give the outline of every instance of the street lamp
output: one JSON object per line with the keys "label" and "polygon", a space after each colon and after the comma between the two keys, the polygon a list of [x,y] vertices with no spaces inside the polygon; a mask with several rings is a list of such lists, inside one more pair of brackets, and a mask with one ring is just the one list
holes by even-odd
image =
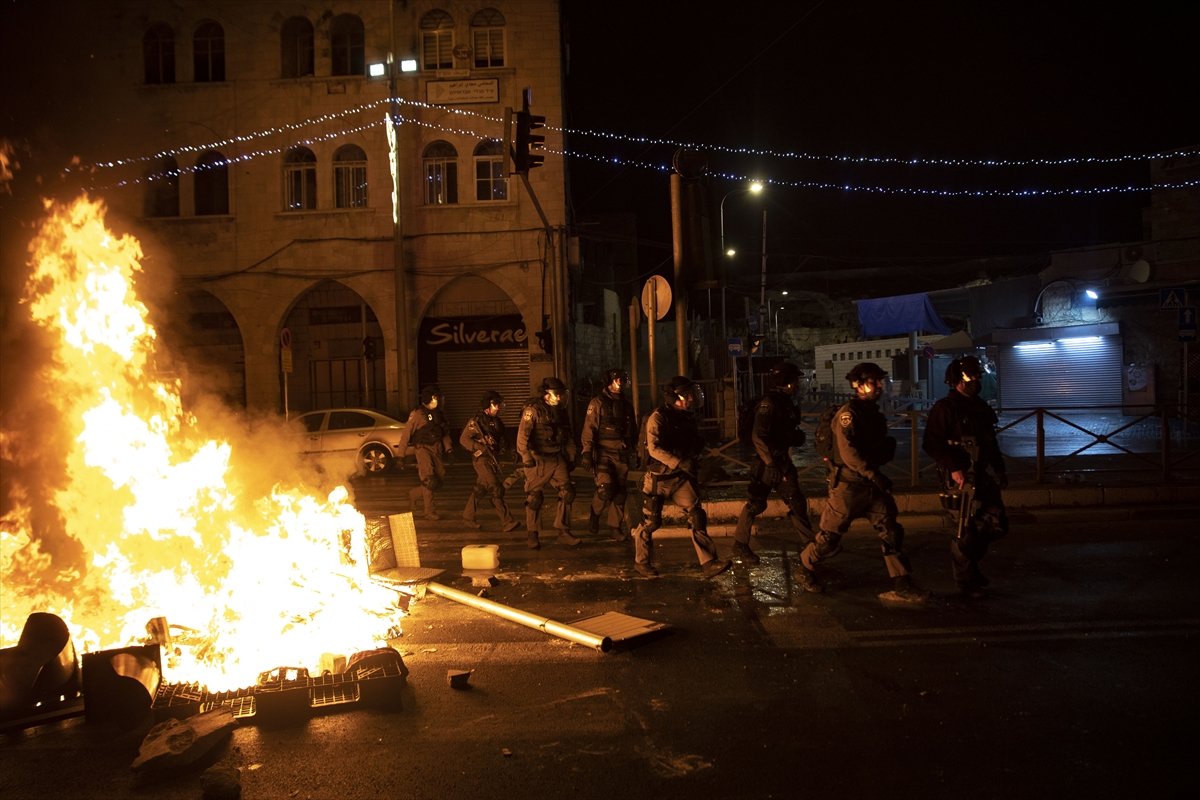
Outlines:
{"label": "street lamp", "polygon": [[748,193],[757,194],[763,191],[764,186],[762,182],[755,180],[746,187],[732,190],[724,195],[719,204],[719,216],[720,248],[723,255],[730,257],[734,255],[736,251],[732,248],[727,249],[725,245],[723,209],[725,200],[730,196],[734,194]]}
{"label": "street lamp", "polygon": [[[746,193],[757,194],[763,192],[764,184],[760,181],[754,180],[748,186],[731,190],[724,195],[719,204],[719,224],[720,246],[723,257],[732,257],[737,252],[731,247],[727,249],[725,245],[723,212],[725,200],[732,195]],[[723,279],[721,283],[722,295],[722,305],[721,309],[722,319],[722,338],[727,339],[725,299],[725,283]],[[722,275],[725,269],[721,269]]]}

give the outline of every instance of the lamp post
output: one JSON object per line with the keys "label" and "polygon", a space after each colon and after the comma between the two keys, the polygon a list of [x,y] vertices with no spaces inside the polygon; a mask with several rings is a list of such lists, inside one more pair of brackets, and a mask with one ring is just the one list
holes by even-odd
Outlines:
{"label": "lamp post", "polygon": [[[719,204],[719,227],[720,247],[722,258],[732,257],[736,253],[733,248],[726,248],[724,230],[724,218],[723,213],[725,201],[732,195],[745,193],[756,194],[763,192],[764,186],[762,182],[755,180],[747,186],[729,191],[723,196]],[[722,279],[722,338],[727,340],[725,300],[725,281]],[[724,274],[724,268],[721,273]]]}
{"label": "lamp post", "polygon": [[728,257],[734,255],[735,251],[732,248],[727,250],[725,244],[723,211],[725,200],[730,196],[736,194],[748,193],[757,194],[763,191],[764,185],[758,180],[752,182],[746,187],[732,190],[724,195],[719,204],[719,217],[720,247],[722,255]]}

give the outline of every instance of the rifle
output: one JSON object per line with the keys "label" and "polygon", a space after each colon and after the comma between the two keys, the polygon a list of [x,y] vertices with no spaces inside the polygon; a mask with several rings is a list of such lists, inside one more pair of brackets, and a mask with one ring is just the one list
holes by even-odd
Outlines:
{"label": "rifle", "polygon": [[969,466],[964,472],[964,481],[961,487],[957,489],[955,498],[959,501],[956,534],[956,539],[961,541],[964,535],[973,510],[974,495],[976,490],[975,481],[975,475],[979,454],[979,445],[974,436],[963,436],[961,440],[949,440],[950,445],[962,447],[966,452],[970,460]]}

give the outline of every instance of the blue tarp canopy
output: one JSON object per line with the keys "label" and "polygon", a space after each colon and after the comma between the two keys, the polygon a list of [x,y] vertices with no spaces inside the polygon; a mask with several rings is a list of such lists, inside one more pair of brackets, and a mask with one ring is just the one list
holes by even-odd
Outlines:
{"label": "blue tarp canopy", "polygon": [[947,334],[951,331],[937,314],[926,292],[904,295],[855,301],[864,338],[919,332]]}

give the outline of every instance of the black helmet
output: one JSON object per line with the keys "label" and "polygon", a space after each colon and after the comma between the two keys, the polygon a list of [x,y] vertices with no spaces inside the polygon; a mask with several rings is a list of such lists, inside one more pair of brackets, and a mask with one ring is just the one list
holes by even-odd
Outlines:
{"label": "black helmet", "polygon": [[779,387],[798,384],[801,375],[801,371],[794,363],[785,361],[777,364],[771,368],[769,374],[775,385]]}
{"label": "black helmet", "polygon": [[628,372],[619,367],[609,368],[605,374],[605,386],[611,385],[612,382],[619,380],[623,383],[628,383],[630,379]]}
{"label": "black helmet", "polygon": [[887,377],[887,372],[873,362],[861,362],[851,369],[846,377],[852,386],[869,379],[883,379]]}
{"label": "black helmet", "polygon": [[544,393],[548,391],[553,391],[560,394],[564,393],[567,387],[559,378],[551,376],[543,379],[540,390]]}
{"label": "black helmet", "polygon": [[978,358],[974,356],[966,356],[954,360],[947,367],[943,381],[950,386],[955,386],[961,381],[964,374],[969,375],[974,379],[981,377],[983,372],[982,365]]}
{"label": "black helmet", "polygon": [[442,393],[439,386],[435,385],[428,385],[420,391],[420,400],[421,404],[428,404],[435,395],[441,397]]}
{"label": "black helmet", "polygon": [[665,403],[672,404],[678,400],[690,397],[692,401],[691,411],[698,411],[703,405],[705,397],[702,387],[686,376],[674,376],[667,384],[662,386]]}
{"label": "black helmet", "polygon": [[481,403],[481,409],[487,409],[493,404],[500,405],[505,402],[503,396],[498,392],[494,390],[489,390],[482,395],[480,403]]}

